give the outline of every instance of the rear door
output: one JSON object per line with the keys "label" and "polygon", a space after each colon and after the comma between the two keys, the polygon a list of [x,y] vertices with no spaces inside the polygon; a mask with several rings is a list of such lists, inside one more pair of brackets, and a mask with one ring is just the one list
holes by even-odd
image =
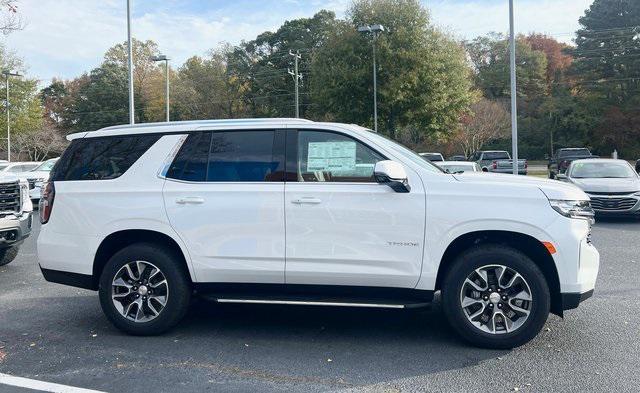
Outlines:
{"label": "rear door", "polygon": [[165,206],[171,224],[186,244],[192,260],[197,281],[205,282],[283,283],[285,258],[284,195],[283,171],[284,165],[284,132],[273,130],[230,131],[197,132],[188,136],[167,172],[164,193]]}
{"label": "rear door", "polygon": [[301,284],[398,287],[412,288],[418,283],[422,264],[425,223],[425,196],[421,181],[409,168],[411,193],[396,193],[389,187],[376,182],[373,175],[375,163],[387,158],[364,143],[345,134],[320,130],[289,130],[287,142],[287,172],[293,174],[292,178],[288,176],[285,188],[286,228],[286,284]]}

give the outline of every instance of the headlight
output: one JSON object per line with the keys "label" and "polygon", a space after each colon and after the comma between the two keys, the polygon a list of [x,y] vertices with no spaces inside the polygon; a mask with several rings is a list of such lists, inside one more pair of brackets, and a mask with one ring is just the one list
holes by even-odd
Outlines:
{"label": "headlight", "polygon": [[640,191],[637,192],[633,194],[636,196],[640,196]]}
{"label": "headlight", "polygon": [[589,201],[583,200],[549,200],[552,208],[560,214],[566,217],[577,219],[584,219],[589,221],[593,223],[595,214],[593,210]]}

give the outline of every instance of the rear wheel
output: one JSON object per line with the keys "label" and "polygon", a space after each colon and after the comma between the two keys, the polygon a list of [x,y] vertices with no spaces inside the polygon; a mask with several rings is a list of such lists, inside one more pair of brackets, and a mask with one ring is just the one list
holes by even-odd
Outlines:
{"label": "rear wheel", "polygon": [[176,325],[183,317],[188,309],[191,293],[190,282],[181,260],[172,252],[153,244],[135,244],[118,251],[107,263],[100,278],[99,295],[102,308],[109,320],[118,328],[128,333],[136,335],[150,335],[159,334]]}
{"label": "rear wheel", "polygon": [[517,250],[504,246],[496,245],[485,245],[475,247],[462,253],[455,261],[447,273],[442,290],[443,307],[448,320],[452,326],[464,339],[477,346],[498,349],[506,349],[523,345],[535,337],[542,328],[548,317],[550,306],[550,294],[544,275],[531,259]]}
{"label": "rear wheel", "polygon": [[19,246],[12,246],[14,247],[5,248],[0,250],[0,266],[3,266],[8,264],[14,260],[17,257],[19,249]]}

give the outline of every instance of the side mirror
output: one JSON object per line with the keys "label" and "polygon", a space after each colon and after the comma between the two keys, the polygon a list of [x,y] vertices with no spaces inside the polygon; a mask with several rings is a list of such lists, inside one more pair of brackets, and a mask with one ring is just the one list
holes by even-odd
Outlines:
{"label": "side mirror", "polygon": [[395,192],[404,193],[410,192],[410,186],[408,183],[407,175],[403,166],[395,161],[387,160],[376,162],[374,169],[374,176],[377,182],[381,184],[385,184],[392,188]]}
{"label": "side mirror", "polygon": [[557,180],[563,181],[567,181],[567,177],[566,174],[557,174],[556,177]]}

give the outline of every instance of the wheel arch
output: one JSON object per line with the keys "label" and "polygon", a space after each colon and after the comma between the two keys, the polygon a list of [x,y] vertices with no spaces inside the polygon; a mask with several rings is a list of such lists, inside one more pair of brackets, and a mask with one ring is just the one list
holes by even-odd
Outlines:
{"label": "wheel arch", "polygon": [[187,256],[178,242],[172,237],[165,233],[153,230],[143,229],[124,229],[112,233],[105,237],[97,248],[93,263],[93,271],[92,275],[95,289],[97,289],[101,273],[109,259],[117,252],[127,246],[138,243],[150,243],[157,244],[170,250],[180,259],[180,263],[184,264],[185,269],[189,272],[189,278],[193,283],[195,280],[192,270],[188,262]]}
{"label": "wheel arch", "polygon": [[462,234],[449,244],[441,259],[436,278],[435,289],[437,290],[441,289],[443,280],[456,257],[464,251],[474,246],[484,244],[496,244],[508,246],[523,253],[531,259],[541,270],[544,275],[550,290],[551,300],[551,312],[559,316],[563,315],[559,276],[554,259],[545,246],[537,239],[530,235],[518,232],[499,230],[488,230],[484,231],[476,231]]}

